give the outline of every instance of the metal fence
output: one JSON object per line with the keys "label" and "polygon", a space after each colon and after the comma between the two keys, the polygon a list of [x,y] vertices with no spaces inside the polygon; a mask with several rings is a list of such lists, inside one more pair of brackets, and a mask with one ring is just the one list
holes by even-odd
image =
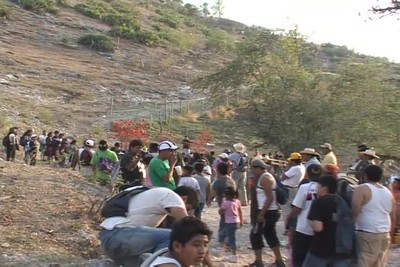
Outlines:
{"label": "metal fence", "polygon": [[119,109],[115,107],[113,99],[111,102],[111,105],[109,111],[109,115],[110,125],[114,121],[122,119],[141,119],[143,118],[151,122],[155,121],[160,122],[168,122],[172,117],[181,116],[186,116],[191,113],[203,114],[212,108],[211,102],[206,98],[196,98],[198,99],[182,100],[171,101],[145,102],[140,102],[133,105],[132,107]]}

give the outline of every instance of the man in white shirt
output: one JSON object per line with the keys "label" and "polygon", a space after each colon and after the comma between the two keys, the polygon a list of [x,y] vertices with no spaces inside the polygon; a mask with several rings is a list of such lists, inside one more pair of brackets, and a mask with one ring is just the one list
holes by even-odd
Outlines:
{"label": "man in white shirt", "polygon": [[314,174],[318,172],[320,174],[313,176],[315,175],[309,175],[310,182],[300,185],[297,193],[292,203],[293,207],[286,220],[286,225],[290,224],[292,219],[297,217],[296,230],[294,234],[291,246],[292,250],[292,261],[294,267],[301,267],[304,261],[311,243],[314,233],[314,232],[307,218],[311,205],[313,200],[317,198],[317,184],[316,182],[319,178],[322,171],[320,165],[311,165],[306,171]]}
{"label": "man in white shirt", "polygon": [[103,248],[107,255],[116,262],[116,264],[127,266],[140,266],[140,257],[142,253],[152,253],[156,251],[169,246],[170,238],[170,229],[165,229],[157,228],[169,214],[177,220],[188,216],[187,210],[191,210],[197,207],[198,203],[198,194],[192,189],[188,187],[179,187],[173,191],[167,188],[157,187],[143,192],[134,196],[130,199],[128,211],[126,217],[114,217],[106,218],[100,225],[103,229],[100,233],[100,238]]}
{"label": "man in white shirt", "polygon": [[356,234],[359,246],[359,266],[368,267],[381,267],[386,266],[388,253],[390,245],[390,233],[394,233],[395,223],[396,205],[392,193],[380,183],[383,173],[382,167],[374,165],[370,165],[365,168],[364,173],[365,183],[355,188],[352,201],[352,207],[354,218],[356,222]]}
{"label": "man in white shirt", "polygon": [[288,200],[286,204],[282,206],[282,216],[285,221],[290,211],[292,203],[295,197],[298,190],[298,187],[300,183],[304,178],[306,172],[305,167],[301,164],[302,158],[300,154],[296,152],[290,154],[289,163],[286,170],[282,176],[282,183],[288,188],[289,192],[289,196]]}

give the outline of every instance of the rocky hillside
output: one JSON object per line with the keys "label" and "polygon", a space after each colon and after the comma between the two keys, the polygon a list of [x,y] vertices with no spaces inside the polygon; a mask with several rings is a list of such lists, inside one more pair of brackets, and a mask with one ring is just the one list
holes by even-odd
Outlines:
{"label": "rocky hillside", "polygon": [[[0,21],[0,90],[2,123],[6,124],[6,120],[22,124],[39,126],[52,125],[74,131],[83,125],[99,122],[101,116],[105,114],[113,95],[118,106],[128,106],[144,101],[156,101],[162,99],[175,99],[179,97],[178,89],[186,84],[189,79],[208,71],[212,67],[223,63],[225,57],[214,48],[207,49],[207,42],[199,37],[184,47],[157,37],[158,43],[150,46],[122,37],[111,36],[110,31],[115,27],[99,19],[92,18],[77,11],[76,5],[84,3],[108,3],[100,1],[77,2],[69,1],[63,5],[58,5],[56,14],[26,9],[22,8],[24,1],[20,1],[21,5],[5,0],[0,0],[0,14],[5,15]],[[175,38],[188,39],[185,34],[190,34],[189,27],[182,24],[181,28],[167,31],[167,26],[160,26],[160,19],[167,15],[156,14],[164,6],[149,4],[133,8],[140,16],[141,29],[149,29],[156,26],[163,27],[163,34],[170,34],[165,39],[175,34]],[[91,47],[78,44],[80,38],[88,34],[95,35],[101,34],[110,36],[114,45],[112,51],[106,52],[97,51]],[[131,6],[140,2],[132,1]]]}

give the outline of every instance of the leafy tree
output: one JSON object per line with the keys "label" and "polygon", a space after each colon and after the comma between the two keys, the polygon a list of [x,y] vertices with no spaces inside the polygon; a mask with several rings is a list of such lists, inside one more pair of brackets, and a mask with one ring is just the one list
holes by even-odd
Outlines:
{"label": "leafy tree", "polygon": [[189,16],[194,17],[198,16],[200,13],[200,12],[196,6],[192,4],[187,3],[187,4],[184,5],[185,10],[185,14]]}
{"label": "leafy tree", "polygon": [[212,7],[213,12],[213,16],[215,16],[219,18],[222,17],[223,14],[224,6],[223,0],[216,0],[214,5]]}
{"label": "leafy tree", "polygon": [[285,153],[326,142],[343,145],[366,142],[384,151],[389,151],[390,146],[399,137],[395,114],[400,113],[399,95],[394,89],[389,89],[386,82],[388,62],[372,60],[357,63],[353,57],[341,64],[336,73],[322,72],[310,59],[318,60],[318,51],[308,44],[296,29],[282,34],[258,28],[247,32],[245,41],[239,44],[234,58],[230,64],[213,74],[200,78],[194,82],[195,86],[200,87],[210,94],[216,104],[222,104],[226,96],[240,99],[237,106],[242,120],[247,123],[243,126],[250,130],[253,134],[263,138],[267,144],[275,145]]}
{"label": "leafy tree", "polygon": [[209,10],[209,7],[207,2],[205,2],[200,6],[202,13],[202,15],[206,17],[210,15],[211,14]]}

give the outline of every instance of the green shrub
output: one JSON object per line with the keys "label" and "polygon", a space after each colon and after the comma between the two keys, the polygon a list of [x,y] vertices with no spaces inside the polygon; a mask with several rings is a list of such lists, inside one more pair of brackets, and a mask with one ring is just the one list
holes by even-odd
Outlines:
{"label": "green shrub", "polygon": [[200,42],[200,36],[195,35],[193,34],[189,34],[185,32],[182,32],[178,30],[173,30],[161,29],[158,34],[158,36],[162,39],[167,41],[180,47],[187,50],[191,49],[197,44]]}
{"label": "green shrub", "polygon": [[20,3],[23,8],[29,10],[33,11],[37,13],[50,13],[57,14],[59,10],[57,6],[57,4],[55,0],[21,0]]}
{"label": "green shrub", "polygon": [[9,19],[11,14],[11,10],[10,7],[5,4],[4,4],[3,0],[0,0],[0,18],[4,18]]}
{"label": "green shrub", "polygon": [[44,108],[42,109],[37,110],[39,120],[43,123],[47,123],[48,124],[52,122],[54,118],[53,113],[49,110]]}
{"label": "green shrub", "polygon": [[179,27],[179,21],[174,20],[173,18],[167,17],[162,17],[157,20],[162,23],[163,23],[168,26],[175,29]]}
{"label": "green shrub", "polygon": [[146,31],[141,31],[136,33],[136,37],[135,41],[142,44],[149,46],[153,46],[158,44],[160,40],[159,36],[156,34],[152,32]]}
{"label": "green shrub", "polygon": [[229,51],[233,50],[235,46],[233,38],[225,31],[220,29],[214,28],[209,30],[207,38],[207,44],[208,48],[217,49],[215,50],[222,51]]}
{"label": "green shrub", "polygon": [[134,31],[140,31],[141,27],[140,24],[137,19],[133,14],[125,13],[127,14],[119,13],[115,11],[114,11],[104,16],[103,21],[113,26],[117,27],[121,26],[129,28]]}
{"label": "green shrub", "polygon": [[103,52],[113,52],[115,48],[115,44],[112,38],[108,36],[100,34],[87,34],[89,35],[82,36],[78,41],[79,44],[84,45],[92,49]]}
{"label": "green shrub", "polygon": [[149,46],[153,46],[158,44],[160,40],[159,36],[158,35],[153,33],[154,32],[144,31],[145,30],[136,31],[133,29],[125,25],[120,25],[122,26],[114,27],[109,33],[115,36],[119,36],[135,41],[135,42]]}
{"label": "green shrub", "polygon": [[188,17],[186,19],[185,17],[184,24],[188,27],[193,28],[197,26],[197,23],[192,19]]}
{"label": "green shrub", "polygon": [[87,2],[75,5],[74,8],[79,12],[89,17],[96,18],[100,19],[108,13],[110,9],[111,9],[109,4],[105,2],[97,0],[89,0]]}

